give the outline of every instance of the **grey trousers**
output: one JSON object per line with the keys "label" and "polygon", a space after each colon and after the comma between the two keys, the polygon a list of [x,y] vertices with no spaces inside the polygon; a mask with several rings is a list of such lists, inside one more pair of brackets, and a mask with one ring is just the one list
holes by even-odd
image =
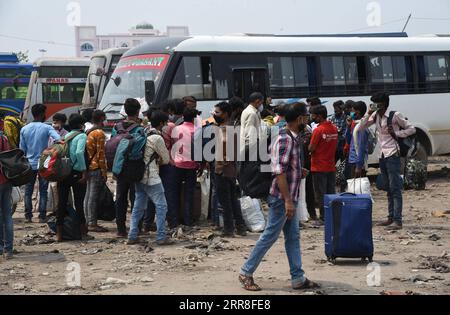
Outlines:
{"label": "grey trousers", "polygon": [[102,176],[101,170],[96,170],[94,171],[89,171],[89,177],[87,183],[87,189],[85,198],[84,203],[85,214],[86,220],[88,225],[97,225],[97,211],[99,199],[99,195],[102,187],[104,184],[104,180]]}

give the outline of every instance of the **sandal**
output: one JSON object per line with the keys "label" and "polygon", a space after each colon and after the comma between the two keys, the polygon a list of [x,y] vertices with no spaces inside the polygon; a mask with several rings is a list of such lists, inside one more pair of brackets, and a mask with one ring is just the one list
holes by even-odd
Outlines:
{"label": "sandal", "polygon": [[321,286],[319,284],[309,280],[310,279],[306,279],[304,283],[300,286],[297,287],[293,287],[294,290],[302,290],[319,289]]}
{"label": "sandal", "polygon": [[239,275],[239,280],[245,290],[250,291],[256,292],[257,291],[261,291],[261,288],[256,284],[255,283],[253,277],[243,276],[245,275]]}

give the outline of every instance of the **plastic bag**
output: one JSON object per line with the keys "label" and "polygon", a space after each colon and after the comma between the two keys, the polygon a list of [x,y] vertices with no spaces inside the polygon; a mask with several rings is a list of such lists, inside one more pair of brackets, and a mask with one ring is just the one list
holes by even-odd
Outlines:
{"label": "plastic bag", "polygon": [[364,177],[362,178],[356,178],[348,180],[347,183],[348,183],[347,192],[359,195],[360,194],[372,195],[371,194],[371,189],[370,191],[371,185],[369,179],[370,178]]}
{"label": "plastic bag", "polygon": [[250,197],[244,197],[240,199],[242,214],[245,222],[248,228],[252,232],[264,232],[266,225],[266,223],[260,202],[258,199],[253,199]]}
{"label": "plastic bag", "polygon": [[200,220],[202,221],[206,221],[208,217],[209,210],[210,192],[211,182],[211,178],[208,171],[205,170],[198,180],[201,186],[201,215]]}
{"label": "plastic bag", "polygon": [[309,221],[310,217],[307,209],[306,198],[306,180],[304,179],[302,180],[301,181],[300,188],[299,199],[297,207],[297,216],[300,222],[305,222]]}

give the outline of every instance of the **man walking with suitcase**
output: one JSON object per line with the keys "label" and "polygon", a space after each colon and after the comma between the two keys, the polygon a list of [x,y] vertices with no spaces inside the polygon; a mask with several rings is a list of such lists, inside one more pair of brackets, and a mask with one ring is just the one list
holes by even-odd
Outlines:
{"label": "man walking with suitcase", "polygon": [[319,285],[307,279],[302,268],[302,264],[299,237],[299,220],[295,209],[299,199],[300,182],[303,175],[301,153],[302,148],[299,136],[301,128],[308,120],[306,106],[299,104],[291,104],[286,107],[286,116],[287,128],[281,130],[278,136],[274,141],[271,151],[272,160],[271,167],[274,178],[268,199],[270,208],[268,222],[266,228],[247,261],[240,271],[239,280],[245,290],[252,291],[258,291],[262,290],[254,281],[253,275],[267,252],[277,240],[282,230],[284,231],[286,252],[289,262],[293,289],[298,290],[319,288]]}
{"label": "man walking with suitcase", "polygon": [[407,119],[404,118],[402,114],[398,113],[394,114],[391,125],[388,120],[390,115],[387,111],[390,104],[390,97],[385,93],[377,93],[370,99],[374,103],[366,115],[361,121],[359,129],[363,130],[375,124],[377,129],[378,139],[380,146],[380,170],[386,184],[387,195],[388,197],[389,213],[388,220],[379,225],[385,226],[395,230],[402,229],[402,206],[403,208],[402,192],[403,182],[401,176],[401,168],[400,149],[398,139],[407,137],[415,134],[416,130]]}

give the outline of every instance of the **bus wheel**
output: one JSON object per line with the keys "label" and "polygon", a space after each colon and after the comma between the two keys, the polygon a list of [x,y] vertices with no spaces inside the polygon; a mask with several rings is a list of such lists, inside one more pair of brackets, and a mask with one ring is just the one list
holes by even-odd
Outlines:
{"label": "bus wheel", "polygon": [[428,163],[428,154],[425,146],[419,141],[417,143],[417,149],[414,155],[414,158],[418,160],[423,162],[426,166]]}

